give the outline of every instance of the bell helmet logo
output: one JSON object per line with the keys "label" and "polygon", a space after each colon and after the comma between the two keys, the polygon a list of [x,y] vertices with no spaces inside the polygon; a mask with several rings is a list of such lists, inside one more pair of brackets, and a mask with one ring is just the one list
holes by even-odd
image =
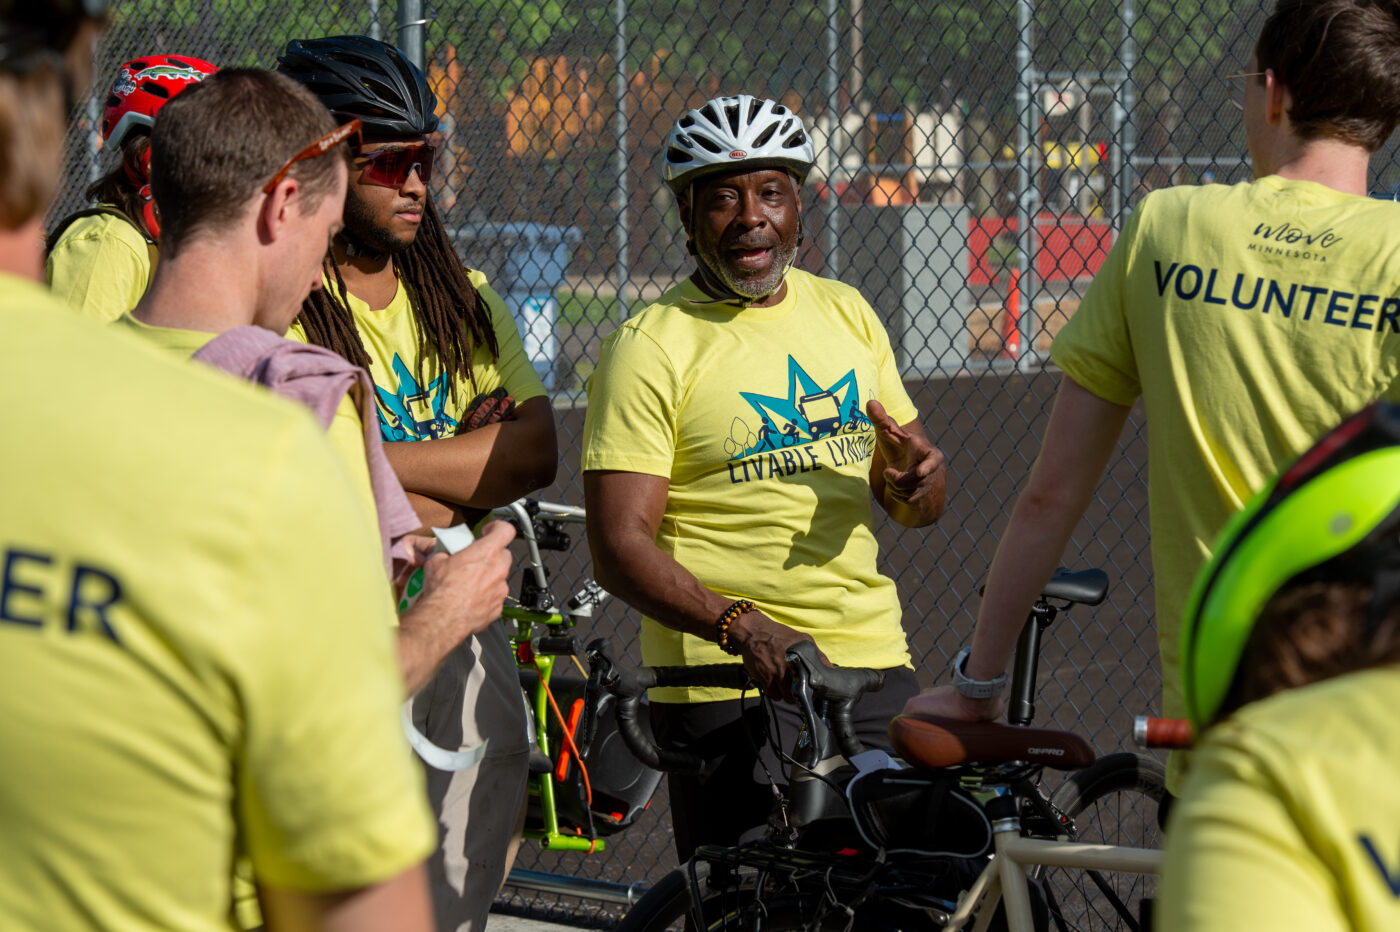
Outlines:
{"label": "bell helmet logo", "polygon": [[729,158],[736,160],[746,158],[748,152],[736,149],[731,151],[729,154]]}

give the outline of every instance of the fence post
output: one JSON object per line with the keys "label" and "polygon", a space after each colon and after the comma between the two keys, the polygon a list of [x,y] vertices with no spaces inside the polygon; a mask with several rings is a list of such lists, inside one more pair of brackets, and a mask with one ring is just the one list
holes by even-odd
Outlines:
{"label": "fence post", "polygon": [[1123,35],[1120,55],[1123,78],[1121,98],[1124,116],[1121,126],[1120,154],[1121,162],[1118,185],[1120,190],[1118,215],[1114,219],[1120,233],[1131,210],[1131,198],[1135,183],[1132,160],[1135,147],[1135,128],[1133,122],[1134,96],[1133,75],[1136,57],[1135,41],[1132,33],[1135,17],[1134,0],[1122,0]]}
{"label": "fence post", "polygon": [[615,130],[616,142],[616,170],[615,195],[617,208],[616,221],[616,247],[617,251],[616,272],[617,314],[619,325],[629,317],[629,251],[628,122],[627,99],[628,83],[626,63],[627,42],[626,33],[627,0],[616,0],[614,8],[615,24],[615,51],[616,69],[615,78],[616,112]]}
{"label": "fence post", "polygon": [[837,153],[837,140],[841,125],[839,110],[839,83],[838,68],[839,34],[837,24],[838,0],[828,0],[827,15],[827,114],[829,129],[827,134],[826,175],[827,215],[826,219],[824,269],[826,276],[838,278],[840,273],[839,250],[839,201],[836,190],[836,174],[840,165]]}
{"label": "fence post", "polygon": [[[1019,77],[1016,98],[1019,111],[1017,188],[1018,248],[1018,271],[1015,288],[1020,309],[1021,343],[1023,349],[1034,350],[1035,294],[1035,216],[1038,203],[1036,169],[1036,139],[1035,96],[1038,78],[1033,59],[1033,37],[1034,21],[1032,0],[1018,0],[1018,36],[1016,54]],[[1029,366],[1034,357],[1033,351],[1019,354],[1018,366]]]}
{"label": "fence post", "polygon": [[397,16],[397,29],[396,44],[415,65],[426,72],[425,37],[425,26],[427,21],[424,17],[424,0],[399,0]]}

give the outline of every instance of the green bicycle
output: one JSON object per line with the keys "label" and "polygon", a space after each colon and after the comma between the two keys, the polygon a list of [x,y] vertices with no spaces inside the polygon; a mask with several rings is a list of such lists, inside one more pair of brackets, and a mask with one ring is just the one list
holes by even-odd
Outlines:
{"label": "green bicycle", "polygon": [[543,551],[567,551],[573,542],[566,526],[585,522],[583,508],[523,498],[494,511],[496,516],[514,525],[528,552],[518,593],[507,605],[502,615],[512,630],[510,640],[532,722],[531,772],[524,837],[545,849],[587,852],[602,851],[606,838],[630,826],[649,804],[661,778],[661,773],[642,764],[624,747],[614,719],[615,698],[590,678],[578,660],[584,650],[575,630],[580,622],[590,621],[609,595],[590,579],[561,604],[552,593]]}

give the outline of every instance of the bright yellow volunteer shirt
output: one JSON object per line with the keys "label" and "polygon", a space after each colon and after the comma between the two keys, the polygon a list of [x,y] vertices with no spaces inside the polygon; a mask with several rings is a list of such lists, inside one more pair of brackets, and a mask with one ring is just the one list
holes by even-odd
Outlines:
{"label": "bright yellow volunteer shirt", "polygon": [[[788,275],[786,297],[776,306],[746,308],[712,303],[687,280],[608,337],[589,387],[582,469],[629,471],[668,478],[670,490],[656,544],[711,589],[733,599],[748,598],[773,619],[813,636],[832,663],[887,668],[910,664],[894,582],[878,572],[869,475],[875,435],[864,412],[867,400],[878,399],[899,424],[918,417],[897,371],[887,334],[867,302],[851,287],[795,270]],[[642,657],[647,664],[699,664],[735,661],[715,644],[643,620]],[[702,701],[734,697],[734,691],[677,688],[652,691],[656,701]]]}
{"label": "bright yellow volunteer shirt", "polygon": [[436,832],[398,722],[402,691],[391,633],[394,611],[374,530],[355,501],[351,481],[306,410],[205,368],[190,366],[124,333],[79,319],[35,283],[0,276],[0,377],[6,397],[25,400],[0,409],[0,428],[13,450],[0,487],[0,783],[0,929],[229,929],[234,856],[242,849],[268,885],[308,892],[354,888],[395,876],[427,856]]}
{"label": "bright yellow volunteer shirt", "polygon": [[[386,307],[377,311],[352,293],[346,296],[357,330],[371,360],[369,371],[376,388],[382,438],[386,443],[452,437],[471,400],[478,394],[505,387],[517,404],[546,394],[543,385],[525,353],[517,326],[509,310],[480,271],[467,270],[469,280],[488,307],[500,354],[494,361],[486,347],[474,347],[472,360],[475,388],[464,378],[444,375],[436,349],[424,356],[421,383],[418,370],[419,338],[411,303],[411,291],[400,281],[396,294]],[[289,339],[308,342],[299,320],[285,336]],[[327,281],[324,287],[335,288],[334,283]]]}
{"label": "bright yellow volunteer shirt", "polygon": [[1251,704],[1208,733],[1193,755],[1183,794],[1172,810],[1161,889],[1156,899],[1160,928],[1168,932],[1237,932],[1241,930],[1283,930],[1387,932],[1400,928],[1400,795],[1394,791],[1400,768],[1400,669],[1391,667],[1347,675]]}
{"label": "bright yellow volunteer shirt", "polygon": [[46,264],[46,275],[54,293],[71,307],[96,320],[112,322],[139,303],[147,288],[151,272],[149,247],[139,231],[125,220],[110,213],[78,218],[64,232],[49,254]]}
{"label": "bright yellow volunteer shirt", "polygon": [[1159,644],[1163,670],[1165,716],[1183,716],[1178,667],[1180,618],[1194,578],[1226,520],[1286,464],[1347,415],[1382,395],[1392,397],[1400,367],[1400,205],[1338,192],[1314,183],[1270,176],[1248,185],[1167,188],[1148,195],[1137,208],[1076,312],[1054,341],[1052,359],[1070,378],[1104,400],[1127,406],[1143,396],[1149,428],[1149,496]]}
{"label": "bright yellow volunteer shirt", "polygon": [[[352,399],[347,394],[341,401],[326,435],[332,447],[341,458],[349,471],[360,501],[377,523],[377,510],[369,474],[365,442],[359,415]],[[217,335],[205,332],[153,326],[143,323],[127,313],[117,319],[114,326],[130,331],[153,344],[185,358],[190,357]]]}

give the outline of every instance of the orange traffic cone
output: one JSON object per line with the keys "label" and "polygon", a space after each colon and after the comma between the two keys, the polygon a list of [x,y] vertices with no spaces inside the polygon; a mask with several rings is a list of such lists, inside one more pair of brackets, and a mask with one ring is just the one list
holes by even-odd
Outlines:
{"label": "orange traffic cone", "polygon": [[1009,278],[1009,291],[1003,316],[1001,331],[1002,347],[998,354],[998,358],[1016,360],[1021,354],[1020,308],[1019,269],[1012,269]]}

